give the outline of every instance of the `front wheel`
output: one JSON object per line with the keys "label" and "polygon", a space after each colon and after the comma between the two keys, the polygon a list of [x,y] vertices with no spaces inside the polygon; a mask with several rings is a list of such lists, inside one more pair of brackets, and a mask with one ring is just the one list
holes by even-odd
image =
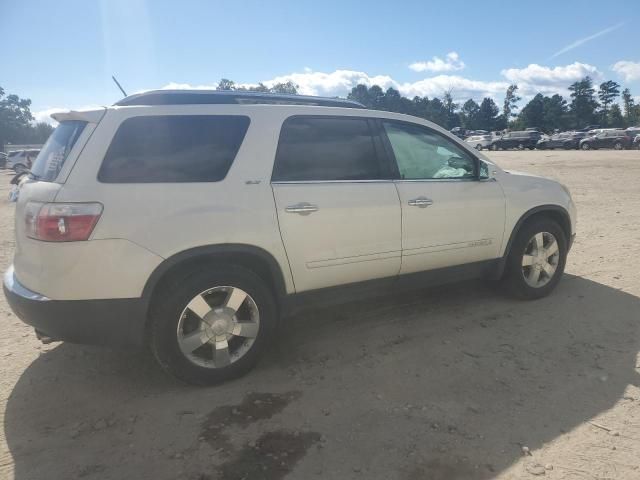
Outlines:
{"label": "front wheel", "polygon": [[518,233],[509,253],[502,282],[507,291],[517,298],[526,299],[537,299],[548,295],[557,285],[564,271],[567,253],[567,241],[564,232],[556,222],[548,219],[540,219],[524,225]]}
{"label": "front wheel", "polygon": [[484,148],[482,146],[481,144],[477,144],[476,147],[477,150],[480,151]]}
{"label": "front wheel", "polygon": [[590,144],[588,143],[584,143],[579,147],[583,150],[586,151],[591,149]]}
{"label": "front wheel", "polygon": [[614,149],[617,150],[622,150],[623,148],[623,147],[622,143],[618,142],[617,141],[614,145]]}
{"label": "front wheel", "polygon": [[160,365],[168,372],[186,382],[201,385],[211,385],[243,375],[255,365],[277,320],[277,309],[273,294],[260,277],[245,268],[232,266],[198,270],[181,276],[163,288],[152,307],[151,326],[151,349]]}

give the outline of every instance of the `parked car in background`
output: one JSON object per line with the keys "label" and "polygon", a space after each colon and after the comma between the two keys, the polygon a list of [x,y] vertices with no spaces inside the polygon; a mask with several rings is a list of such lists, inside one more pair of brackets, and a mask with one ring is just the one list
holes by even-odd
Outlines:
{"label": "parked car in background", "polygon": [[356,102],[314,97],[164,89],[128,96],[107,109],[54,113],[58,124],[20,189],[16,209],[16,251],[12,265],[4,276],[4,292],[17,316],[37,329],[39,337],[85,343],[148,345],[163,369],[189,382],[208,385],[245,374],[269,346],[280,315],[315,301],[324,305],[339,294],[344,299],[363,289],[390,294],[433,282],[489,275],[520,299],[538,299],[551,293],[560,281],[575,232],[576,209],[568,189],[556,181],[523,173],[507,172],[442,128],[419,117],[366,109]]}
{"label": "parked car in background", "polygon": [[541,136],[540,132],[534,130],[530,131],[517,131],[509,132],[503,135],[499,139],[495,139],[490,146],[491,150],[512,149],[534,149]]}
{"label": "parked car in background", "polygon": [[493,137],[490,135],[477,135],[466,138],[465,141],[473,146],[476,150],[481,150],[489,148],[493,141]]}
{"label": "parked car in background", "polygon": [[30,149],[28,150],[22,150],[10,151],[7,158],[6,168],[12,169],[18,173],[26,170],[30,170],[33,163],[38,155],[40,151],[38,150]]}
{"label": "parked car in background", "polygon": [[7,156],[8,156],[6,153],[2,152],[0,152],[0,168],[6,168]]}
{"label": "parked car in background", "polygon": [[607,130],[580,140],[579,144],[579,148],[583,150],[606,148],[612,148],[618,150],[630,148],[632,143],[632,138],[623,130]]}
{"label": "parked car in background", "polygon": [[577,149],[581,139],[586,137],[586,132],[564,132],[548,137],[544,137],[539,140],[536,145],[536,148],[541,149],[553,149],[557,148],[568,149]]}
{"label": "parked car in background", "polygon": [[640,135],[636,135],[633,141],[632,149],[633,148],[640,150]]}
{"label": "parked car in background", "polygon": [[450,131],[451,133],[461,139],[464,139],[467,135],[467,130],[461,127],[453,127]]}

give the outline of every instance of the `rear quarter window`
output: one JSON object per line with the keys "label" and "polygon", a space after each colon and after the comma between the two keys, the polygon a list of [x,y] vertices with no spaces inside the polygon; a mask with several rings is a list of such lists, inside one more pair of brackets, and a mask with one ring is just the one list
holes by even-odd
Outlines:
{"label": "rear quarter window", "polygon": [[242,144],[250,123],[249,117],[243,116],[210,115],[144,116],[129,118],[120,125],[108,149],[98,174],[98,181],[105,183],[159,183],[216,182],[225,178]]}
{"label": "rear quarter window", "polygon": [[71,150],[87,125],[87,121],[71,120],[61,122],[52,133],[40,152],[36,155],[35,151],[32,155],[35,159],[31,171],[36,178],[41,181],[55,181]]}

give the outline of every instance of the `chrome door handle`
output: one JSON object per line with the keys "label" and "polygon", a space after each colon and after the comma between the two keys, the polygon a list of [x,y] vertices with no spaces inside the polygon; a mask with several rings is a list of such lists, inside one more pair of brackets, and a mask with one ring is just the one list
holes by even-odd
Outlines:
{"label": "chrome door handle", "polygon": [[318,211],[318,206],[310,204],[305,202],[302,202],[297,204],[286,207],[285,210],[288,213],[296,213],[302,215],[308,215],[314,212]]}
{"label": "chrome door handle", "polygon": [[423,196],[421,196],[414,199],[409,200],[408,203],[409,206],[417,206],[421,208],[425,208],[433,204],[433,200]]}

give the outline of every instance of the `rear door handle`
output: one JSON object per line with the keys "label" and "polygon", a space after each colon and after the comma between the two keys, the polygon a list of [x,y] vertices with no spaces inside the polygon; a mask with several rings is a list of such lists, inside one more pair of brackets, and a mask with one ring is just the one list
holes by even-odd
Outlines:
{"label": "rear door handle", "polygon": [[421,208],[425,208],[433,204],[433,200],[423,196],[421,196],[414,199],[409,200],[408,203],[409,206],[416,206]]}
{"label": "rear door handle", "polygon": [[308,215],[314,212],[318,211],[318,206],[306,202],[302,202],[297,204],[288,206],[284,209],[288,213],[296,213],[302,215]]}

